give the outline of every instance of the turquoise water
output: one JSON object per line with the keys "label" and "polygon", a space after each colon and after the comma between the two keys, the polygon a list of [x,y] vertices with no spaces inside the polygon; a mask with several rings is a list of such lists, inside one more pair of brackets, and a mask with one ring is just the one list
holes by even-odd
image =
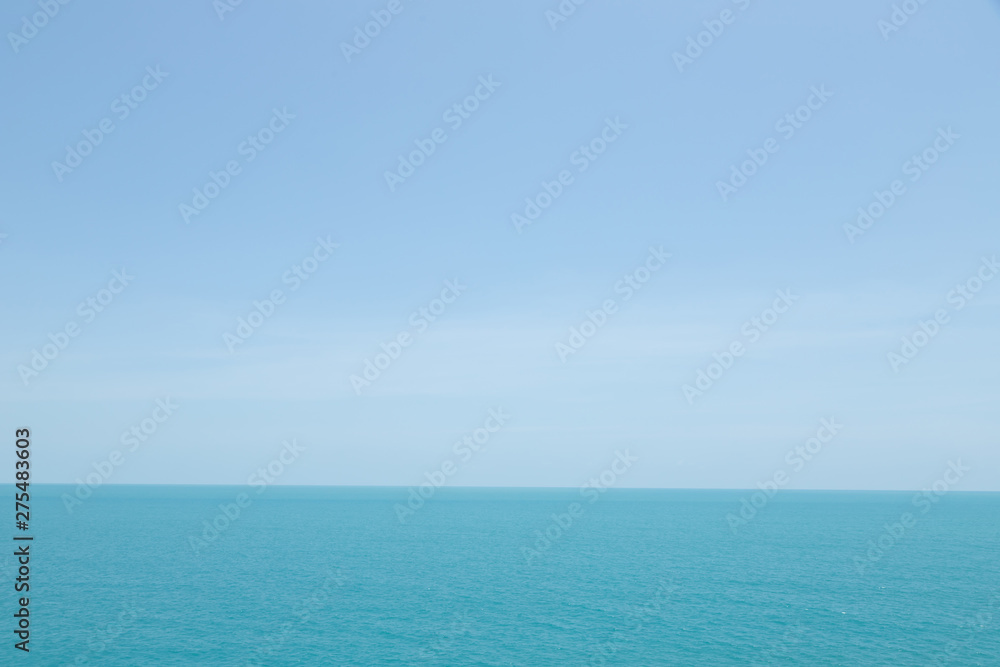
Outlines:
{"label": "turquoise water", "polygon": [[[406,503],[406,488],[269,488],[259,495],[247,487],[103,487],[68,513],[59,497],[74,487],[34,485],[32,503],[31,654],[13,650],[13,557],[3,560],[2,616],[8,620],[2,664],[45,665],[600,665],[1000,665],[1000,495],[949,493],[922,513],[910,493],[780,492],[734,533],[725,516],[738,513],[749,492],[610,490],[591,504],[575,490],[441,489],[401,524],[393,505]],[[247,491],[250,502],[213,540],[190,544],[225,507]],[[871,560],[865,553],[907,511],[917,519]],[[568,515],[570,503],[581,503],[571,523],[555,529],[553,515]],[[548,531],[554,537],[547,546],[534,533]]]}

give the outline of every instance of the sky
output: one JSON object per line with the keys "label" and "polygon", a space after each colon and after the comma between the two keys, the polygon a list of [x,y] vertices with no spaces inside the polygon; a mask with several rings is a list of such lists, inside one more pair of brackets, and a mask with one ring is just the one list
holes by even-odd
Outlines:
{"label": "sky", "polygon": [[242,484],[293,440],[304,449],[275,484],[418,486],[447,466],[449,486],[581,486],[625,452],[638,460],[614,483],[620,487],[752,488],[784,470],[796,489],[918,489],[930,486],[955,460],[970,468],[959,490],[998,490],[1000,280],[991,281],[1000,244],[996,215],[1000,103],[1000,5],[983,0],[895,6],[890,2],[811,3],[749,0],[671,3],[385,1],[346,3],[183,0],[161,4],[12,1],[0,8],[3,158],[0,162],[0,274],[3,280],[0,393],[2,432],[31,427],[35,482],[78,483],[94,472],[107,484]]}

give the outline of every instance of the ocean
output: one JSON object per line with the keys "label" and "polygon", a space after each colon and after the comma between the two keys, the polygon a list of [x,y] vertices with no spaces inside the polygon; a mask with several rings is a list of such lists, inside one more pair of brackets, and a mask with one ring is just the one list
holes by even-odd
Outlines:
{"label": "ocean", "polygon": [[586,496],[576,489],[439,489],[428,499],[405,488],[268,487],[262,494],[247,486],[107,486],[80,500],[71,486],[33,484],[31,509],[30,654],[14,650],[17,562],[11,547],[2,561],[4,665],[616,665],[1000,665],[1000,494],[950,493],[940,497],[904,492],[778,492],[614,489]]}

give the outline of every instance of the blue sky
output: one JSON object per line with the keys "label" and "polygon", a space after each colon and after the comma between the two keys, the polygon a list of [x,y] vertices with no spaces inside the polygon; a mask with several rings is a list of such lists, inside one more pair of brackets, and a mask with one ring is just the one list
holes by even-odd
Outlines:
{"label": "blue sky", "polygon": [[[621,486],[749,488],[785,467],[784,454],[816,433],[821,418],[835,418],[845,427],[791,482],[795,488],[906,489],[929,485],[953,458],[973,467],[962,490],[997,490],[999,280],[988,283],[960,310],[947,297],[1000,251],[995,211],[1000,10],[991,2],[928,2],[885,39],[878,25],[893,14],[892,2],[798,3],[793,2],[585,3],[553,29],[545,14],[560,3],[407,3],[349,63],[340,46],[390,3],[243,3],[220,17],[209,0],[160,5],[69,3],[24,42],[7,36],[0,73],[4,98],[0,264],[4,282],[1,393],[5,428],[33,427],[37,482],[73,482],[121,447],[120,434],[151,415],[157,398],[169,397],[180,406],[114,473],[111,483],[241,483],[294,437],[307,449],[279,483],[413,485],[454,455],[452,445],[501,405],[511,419],[448,483],[455,485],[579,486],[627,447],[640,458]],[[681,390],[734,342],[748,343],[744,355],[692,403]],[[555,347],[609,298],[617,308],[604,326],[564,363]],[[894,370],[886,356],[942,308],[949,320],[908,363]],[[537,220],[517,231],[510,218],[566,169],[573,179]],[[349,380],[403,331],[410,345],[360,395]],[[898,179],[906,188],[885,214],[852,243],[843,229]],[[223,337],[277,288],[284,302],[232,353]],[[440,127],[446,140],[392,192],[384,175]],[[778,149],[724,202],[716,185],[771,138]],[[188,223],[179,209],[232,160],[240,172]],[[70,321],[81,330],[35,377],[18,370]],[[781,289],[798,299],[752,344],[741,327],[771,306]],[[123,268],[135,278],[91,321],[77,311]],[[115,128],[69,173],[52,168],[106,118]],[[652,246],[671,256],[628,300],[615,285],[646,263]],[[673,58],[725,11],[729,23],[682,72]],[[460,293],[423,331],[410,317],[439,297],[448,280],[461,283]],[[790,136],[775,125],[823,87],[831,93]],[[903,169],[950,128],[952,142],[916,181]],[[18,34],[39,4],[18,0],[0,10],[2,30]],[[318,237],[338,246],[294,291],[293,267],[314,256]],[[579,156],[611,122],[619,133],[593,161]],[[444,114],[478,89],[481,97],[456,129]],[[250,161],[247,138],[270,126],[281,128]],[[144,82],[126,118],[118,101]]]}

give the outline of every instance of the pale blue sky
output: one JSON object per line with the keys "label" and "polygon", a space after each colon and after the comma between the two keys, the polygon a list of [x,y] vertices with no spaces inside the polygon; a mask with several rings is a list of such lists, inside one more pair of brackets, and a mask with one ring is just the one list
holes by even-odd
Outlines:
{"label": "pale blue sky", "polygon": [[[281,483],[412,485],[453,456],[451,445],[501,405],[511,420],[452,480],[451,484],[579,486],[627,446],[640,457],[622,486],[747,488],[785,468],[784,453],[814,434],[822,417],[835,417],[845,428],[793,481],[794,488],[921,488],[957,457],[973,467],[962,488],[997,490],[1000,281],[988,282],[969,305],[957,311],[947,295],[1000,249],[997,215],[1000,11],[987,1],[929,2],[886,40],[877,28],[894,3],[702,2],[587,2],[552,31],[544,13],[558,2],[410,2],[348,63],[339,47],[388,3],[244,2],[220,20],[209,0],[161,4],[71,2],[15,52],[8,35],[0,61],[4,147],[0,250],[4,427],[32,426],[36,481],[71,482],[121,446],[118,437],[169,395],[181,408],[109,480],[120,483],[241,483],[293,436],[308,448]],[[782,288],[800,298],[693,406],[680,389],[734,341],[748,342],[741,325],[771,305]],[[401,331],[416,332],[409,318],[456,279],[468,288],[359,396],[348,380]],[[951,320],[910,363],[894,373],[885,356],[940,307]],[[563,364],[554,347],[609,297],[620,307],[596,336]],[[232,355],[222,339],[273,289],[284,289],[285,303]],[[876,224],[850,244],[842,227],[897,178],[907,190]],[[564,169],[574,180],[535,223],[517,233],[509,218]],[[177,209],[232,159],[241,167],[221,195],[187,225]],[[71,320],[81,333],[26,387],[17,369]],[[438,127],[448,138],[392,193],[383,174]],[[780,148],[724,203],[715,184],[772,137]],[[116,127],[61,183],[51,166],[106,117]],[[726,8],[733,22],[681,73],[672,56]],[[76,311],[123,267],[136,278],[90,323]],[[650,245],[673,255],[627,302],[614,285],[646,261]],[[294,292],[282,276],[328,236],[339,248]],[[774,126],[822,85],[833,94],[790,139]],[[914,183],[903,163],[932,145],[942,127],[960,138]],[[572,154],[602,132],[607,118],[628,126],[583,173]],[[442,116],[490,76],[500,85],[456,130]],[[275,108],[295,115],[252,162],[238,147],[270,122]],[[142,82],[149,66],[167,75],[123,120],[112,101]],[[17,31],[39,5],[18,0],[0,9],[3,32]]]}

